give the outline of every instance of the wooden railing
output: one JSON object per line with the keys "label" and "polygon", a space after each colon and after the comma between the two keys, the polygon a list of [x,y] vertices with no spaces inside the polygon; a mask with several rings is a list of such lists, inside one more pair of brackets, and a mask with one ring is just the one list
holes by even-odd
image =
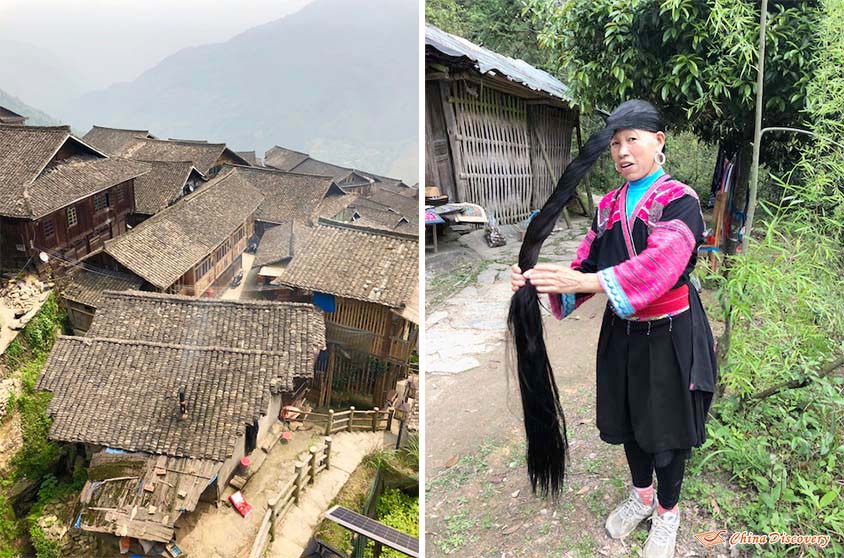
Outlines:
{"label": "wooden railing", "polygon": [[270,497],[267,502],[268,507],[249,554],[250,558],[258,558],[262,557],[269,543],[275,539],[275,525],[284,518],[293,505],[299,504],[302,495],[308,485],[314,485],[317,475],[321,472],[330,468],[331,450],[332,441],[330,437],[325,437],[323,446],[319,448],[312,446],[307,453],[302,453],[294,464],[295,475],[274,496]]}
{"label": "wooden railing", "polygon": [[368,431],[391,430],[394,409],[380,410],[377,406],[372,410],[357,410],[351,406],[348,410],[339,412],[330,409],[327,414],[310,412],[305,420],[323,429],[325,437],[338,432]]}

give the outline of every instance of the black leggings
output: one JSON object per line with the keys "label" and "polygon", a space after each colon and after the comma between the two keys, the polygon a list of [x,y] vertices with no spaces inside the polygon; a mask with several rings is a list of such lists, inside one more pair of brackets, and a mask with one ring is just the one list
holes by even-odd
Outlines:
{"label": "black leggings", "polygon": [[638,488],[645,488],[651,485],[653,481],[653,473],[655,468],[658,482],[657,493],[659,504],[666,509],[671,509],[678,503],[684,474],[686,460],[689,452],[685,451],[676,452],[670,462],[665,467],[654,467],[654,455],[646,452],[634,441],[624,442],[624,447],[634,486]]}

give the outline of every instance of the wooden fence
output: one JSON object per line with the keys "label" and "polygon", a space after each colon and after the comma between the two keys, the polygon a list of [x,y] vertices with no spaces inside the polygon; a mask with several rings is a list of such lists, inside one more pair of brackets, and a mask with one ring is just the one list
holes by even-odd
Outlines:
{"label": "wooden fence", "polygon": [[348,410],[339,412],[330,409],[327,414],[310,412],[305,420],[312,423],[323,430],[325,436],[330,436],[335,433],[346,431],[350,432],[357,431],[368,431],[391,430],[394,409],[380,410],[377,406],[372,410],[357,410],[351,406]]}
{"label": "wooden fence", "polygon": [[268,506],[249,555],[252,558],[258,558],[262,557],[269,543],[274,540],[276,524],[283,519],[292,507],[300,502],[301,496],[308,486],[314,484],[317,476],[321,472],[330,468],[331,449],[332,441],[330,437],[325,437],[323,446],[319,448],[312,446],[307,453],[301,455],[294,465],[295,474],[276,495],[270,497],[267,502]]}

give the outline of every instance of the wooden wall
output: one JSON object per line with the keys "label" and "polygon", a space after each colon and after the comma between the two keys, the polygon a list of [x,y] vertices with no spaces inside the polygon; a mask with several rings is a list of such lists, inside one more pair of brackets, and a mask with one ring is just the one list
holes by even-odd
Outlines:
{"label": "wooden wall", "polygon": [[[27,255],[24,259],[37,254],[42,250],[58,254],[67,259],[75,261],[102,248],[104,241],[126,232],[127,215],[134,209],[134,180],[130,180],[103,191],[108,197],[108,205],[97,210],[94,209],[94,194],[34,221],[0,218],[0,231],[3,237],[2,250],[11,249],[14,253]],[[76,214],[76,223],[72,225],[68,218],[68,210],[74,207]],[[21,246],[25,247],[25,253],[20,250]]]}
{"label": "wooden wall", "polygon": [[548,197],[571,154],[571,138],[576,122],[576,112],[536,100],[529,100],[498,89],[484,81],[456,79],[452,80],[432,80],[426,83],[426,184],[438,186],[453,201],[476,203],[484,207],[490,217],[495,217],[499,223],[515,223],[526,219],[532,210],[540,207]]}

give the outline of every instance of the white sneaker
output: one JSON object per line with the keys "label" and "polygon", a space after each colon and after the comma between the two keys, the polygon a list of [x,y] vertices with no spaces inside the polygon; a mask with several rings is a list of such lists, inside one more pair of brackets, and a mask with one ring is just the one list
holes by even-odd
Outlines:
{"label": "white sneaker", "polygon": [[605,527],[611,538],[616,539],[623,538],[632,532],[639,524],[643,520],[649,517],[655,512],[656,504],[656,497],[653,498],[654,502],[649,506],[643,503],[638,493],[635,489],[632,489],[629,497],[611,512],[606,521]]}
{"label": "white sneaker", "polygon": [[643,550],[642,558],[674,558],[675,554],[675,549],[676,537],[679,526],[680,518],[678,512],[666,512],[660,516],[657,512],[653,512],[652,523],[650,533],[645,543]]}

